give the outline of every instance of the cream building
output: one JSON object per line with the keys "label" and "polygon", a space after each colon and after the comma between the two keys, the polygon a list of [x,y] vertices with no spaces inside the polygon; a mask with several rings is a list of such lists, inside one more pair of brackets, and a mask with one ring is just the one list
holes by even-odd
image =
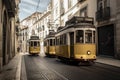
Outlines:
{"label": "cream building", "polygon": [[24,52],[28,51],[28,40],[29,40],[31,35],[35,35],[39,36],[41,43],[42,48],[43,46],[43,41],[47,34],[48,36],[49,32],[49,29],[53,28],[52,27],[51,20],[52,16],[51,18],[51,5],[52,7],[51,3],[51,1],[47,7],[47,10],[42,13],[38,12],[33,13],[33,14],[21,21],[20,26],[21,32],[20,30],[21,34],[20,32],[19,43],[20,48],[21,46],[22,52]]}
{"label": "cream building", "polygon": [[17,32],[18,30],[17,29],[19,25],[18,10],[18,5],[20,2],[20,0],[11,0],[13,1],[9,0],[0,0],[0,70],[1,70],[3,66],[7,64],[16,54],[17,52],[16,53],[17,47],[16,48],[17,44],[17,35],[18,37]]}
{"label": "cream building", "polygon": [[22,52],[27,52],[28,50],[28,40],[29,40],[31,35],[37,35],[36,29],[34,25],[39,25],[35,23],[39,20],[40,16],[41,18],[41,13],[37,12],[36,12],[26,18],[20,22],[20,30],[19,43],[19,47],[20,47]]}
{"label": "cream building", "polygon": [[97,3],[96,0],[73,0],[75,1],[71,0],[52,0],[53,4],[52,2],[53,6],[52,10],[53,12],[53,18],[54,26],[57,27],[61,26],[65,26],[65,22],[69,20],[69,19],[74,16],[78,16],[85,17],[83,16],[94,17],[95,18],[96,7]]}

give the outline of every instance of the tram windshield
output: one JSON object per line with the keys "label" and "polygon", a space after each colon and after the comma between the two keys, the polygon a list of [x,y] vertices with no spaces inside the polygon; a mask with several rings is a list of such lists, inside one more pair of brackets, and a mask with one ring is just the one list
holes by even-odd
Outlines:
{"label": "tram windshield", "polygon": [[31,41],[30,44],[30,46],[40,46],[40,43],[37,41]]}
{"label": "tram windshield", "polygon": [[85,33],[85,43],[92,43],[92,31],[90,30],[86,30]]}
{"label": "tram windshield", "polygon": [[83,35],[83,33],[84,35],[83,30],[79,30],[77,31],[76,32],[76,43],[83,43],[84,39]]}
{"label": "tram windshield", "polygon": [[95,43],[95,31],[91,30],[77,30],[76,33],[76,43]]}
{"label": "tram windshield", "polygon": [[55,44],[55,39],[50,39],[50,46],[54,46]]}

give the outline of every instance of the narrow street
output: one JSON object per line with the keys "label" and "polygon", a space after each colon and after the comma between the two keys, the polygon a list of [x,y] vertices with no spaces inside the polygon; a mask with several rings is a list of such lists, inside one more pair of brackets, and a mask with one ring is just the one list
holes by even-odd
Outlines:
{"label": "narrow street", "polygon": [[[0,0],[0,80],[120,80],[120,0]],[[88,62],[94,63],[91,66]],[[78,64],[79,61],[83,61]],[[46,57],[51,56],[53,57]],[[86,62],[87,64],[83,63]]]}
{"label": "narrow street", "polygon": [[120,80],[120,73],[119,75],[120,71],[120,68],[113,66],[108,65],[99,63],[96,62],[95,64],[91,66],[79,65],[72,65],[66,64],[62,62],[56,58],[52,58],[37,56],[32,56],[28,54],[22,56],[22,65],[21,70],[22,68],[21,75],[21,80],[25,80],[25,77],[28,80],[81,80],[79,79],[84,80]]}

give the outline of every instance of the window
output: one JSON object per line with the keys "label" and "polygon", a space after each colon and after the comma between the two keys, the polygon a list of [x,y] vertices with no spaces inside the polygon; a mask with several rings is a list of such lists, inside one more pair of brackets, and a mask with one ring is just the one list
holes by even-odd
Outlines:
{"label": "window", "polygon": [[55,39],[53,39],[53,47],[55,44]]}
{"label": "window", "polygon": [[33,41],[30,42],[31,46],[34,46]]}
{"label": "window", "polygon": [[60,45],[60,37],[57,37],[56,40],[56,45]]}
{"label": "window", "polygon": [[49,40],[46,40],[46,46],[50,45],[49,44]]}
{"label": "window", "polygon": [[87,17],[88,15],[87,6],[83,8],[80,10],[80,16],[83,17]]}
{"label": "window", "polygon": [[66,43],[66,34],[64,34],[63,37],[63,45],[66,45],[67,41]]}
{"label": "window", "polygon": [[95,43],[95,31],[93,31],[93,43]]}
{"label": "window", "polygon": [[83,30],[79,30],[77,31],[76,32],[76,43],[83,43],[84,39],[83,34]]}
{"label": "window", "polygon": [[85,43],[92,43],[92,31],[90,30],[86,30],[85,33]]}
{"label": "window", "polygon": [[39,44],[36,46],[40,46],[40,42],[36,42]]}
{"label": "window", "polygon": [[60,36],[60,45],[62,45],[62,36]]}
{"label": "window", "polygon": [[99,0],[98,3],[98,10],[101,10],[107,7],[108,5],[109,7],[109,1],[111,0]]}
{"label": "window", "polygon": [[51,39],[49,40],[50,42],[50,46],[54,46],[55,44],[55,39]]}
{"label": "window", "polygon": [[37,46],[37,42],[34,42],[34,46]]}
{"label": "window", "polygon": [[52,39],[50,39],[50,46],[52,46]]}

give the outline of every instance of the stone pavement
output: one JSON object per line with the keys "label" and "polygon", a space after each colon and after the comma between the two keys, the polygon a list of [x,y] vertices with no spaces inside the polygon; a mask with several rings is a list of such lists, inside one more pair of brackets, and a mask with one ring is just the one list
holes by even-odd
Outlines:
{"label": "stone pavement", "polygon": [[17,54],[8,64],[4,66],[2,71],[0,73],[0,80],[20,80],[20,76],[21,64],[21,54]]}
{"label": "stone pavement", "polygon": [[120,60],[115,59],[111,57],[103,56],[97,56],[97,58],[96,62],[97,62],[110,65],[120,67]]}
{"label": "stone pavement", "polygon": [[[21,62],[22,59],[21,58],[23,54],[24,53],[19,53],[21,54],[17,54],[8,64],[4,66],[2,71],[0,73],[0,80],[20,80],[21,70],[21,64],[22,60]],[[120,60],[114,59],[109,57],[101,56],[97,56],[97,58],[96,62],[97,62],[110,65],[120,67]]]}

